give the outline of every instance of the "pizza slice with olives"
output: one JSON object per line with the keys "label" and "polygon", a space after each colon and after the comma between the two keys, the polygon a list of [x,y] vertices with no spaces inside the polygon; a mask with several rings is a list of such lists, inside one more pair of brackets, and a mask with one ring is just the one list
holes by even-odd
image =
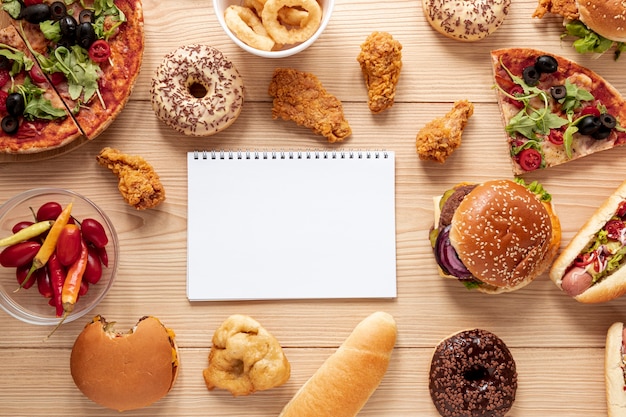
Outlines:
{"label": "pizza slice with olives", "polygon": [[4,10],[8,12],[37,59],[44,73],[53,84],[85,136],[89,139],[93,139],[103,132],[120,113],[129,99],[141,66],[144,47],[143,12],[141,0],[66,0],[62,1],[32,0],[36,4],[26,5],[19,0],[2,0]]}
{"label": "pizza slice with olives", "polygon": [[43,75],[39,66],[14,27],[10,26],[0,30],[0,116],[1,120],[0,143],[0,152],[18,154],[39,152],[41,148],[52,149],[68,144],[81,136],[81,132],[66,108],[61,98]]}
{"label": "pizza slice with olives", "polygon": [[491,51],[496,93],[506,132],[514,174],[519,175],[526,172],[558,165],[626,143],[626,103],[618,91],[596,73],[566,58],[529,48],[510,48]]}

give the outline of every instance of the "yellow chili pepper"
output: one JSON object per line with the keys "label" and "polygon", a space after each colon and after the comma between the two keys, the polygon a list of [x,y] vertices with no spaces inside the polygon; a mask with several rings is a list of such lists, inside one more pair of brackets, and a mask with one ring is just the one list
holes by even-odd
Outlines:
{"label": "yellow chili pepper", "polygon": [[54,222],[55,221],[47,220],[45,221],[37,222],[23,229],[22,229],[10,236],[0,239],[0,247],[13,245],[13,244],[25,241],[32,238],[40,235],[50,229]]}
{"label": "yellow chili pepper", "polygon": [[[51,255],[54,253],[58,239],[62,229],[69,221],[73,204],[71,201],[59,215],[51,227],[42,245],[32,261],[32,265],[26,277],[23,282],[27,282],[32,274],[37,270],[45,266]],[[22,287],[20,286],[16,291]]]}

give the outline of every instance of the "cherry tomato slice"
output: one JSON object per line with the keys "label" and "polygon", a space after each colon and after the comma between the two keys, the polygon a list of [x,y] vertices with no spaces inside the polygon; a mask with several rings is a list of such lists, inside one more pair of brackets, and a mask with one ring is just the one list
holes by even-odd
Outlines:
{"label": "cherry tomato slice", "polygon": [[600,111],[596,106],[590,105],[585,107],[580,111],[580,116],[586,115],[590,115],[598,117],[600,116]]}
{"label": "cherry tomato slice", "polygon": [[556,145],[562,145],[564,140],[564,135],[563,131],[554,129],[552,129],[549,134],[548,136],[548,140],[552,143]]}
{"label": "cherry tomato slice", "polygon": [[7,83],[10,79],[10,74],[8,69],[4,68],[2,69],[0,69],[0,88],[7,84]]}
{"label": "cherry tomato slice", "polygon": [[5,113],[7,112],[6,105],[6,100],[8,96],[8,94],[6,91],[0,90],[0,112]]}
{"label": "cherry tomato slice", "polygon": [[537,169],[541,166],[542,158],[540,152],[535,149],[529,148],[521,151],[518,155],[518,162],[522,168],[526,171],[532,171]]}
{"label": "cherry tomato slice", "polygon": [[50,77],[50,82],[55,86],[66,80],[65,74],[64,74],[61,72],[56,72],[49,75]]}
{"label": "cherry tomato slice", "polygon": [[[524,91],[522,87],[518,85],[515,85],[510,89],[508,93],[514,97],[518,94],[523,95]],[[520,109],[524,108],[524,104],[523,101],[510,98],[506,99],[517,108]]]}
{"label": "cherry tomato slice", "polygon": [[37,4],[39,4],[43,3],[43,0],[24,0],[24,4],[25,6],[29,6]]}
{"label": "cherry tomato slice", "polygon": [[88,51],[90,59],[96,63],[100,63],[104,62],[108,59],[111,54],[110,46],[105,40],[99,39],[92,43]]}
{"label": "cherry tomato slice", "polygon": [[29,72],[30,77],[33,81],[34,82],[39,84],[47,82],[47,79],[39,67],[35,65],[36,66],[33,66]]}

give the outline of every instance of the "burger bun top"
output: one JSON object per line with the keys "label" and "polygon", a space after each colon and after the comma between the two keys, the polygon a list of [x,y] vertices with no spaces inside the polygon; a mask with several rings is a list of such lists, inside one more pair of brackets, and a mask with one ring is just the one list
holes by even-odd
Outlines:
{"label": "burger bun top", "polygon": [[477,287],[479,291],[491,293],[507,292],[519,289],[528,284],[549,267],[559,248],[561,240],[561,232],[560,223],[549,202],[542,202],[537,195],[522,185],[510,180],[492,180],[480,184],[465,197],[454,214],[449,235],[451,244],[455,249],[460,259],[473,276],[487,285]]}
{"label": "burger bun top", "polygon": [[100,316],[96,316],[92,322],[86,325],[75,341],[70,358],[71,375],[76,385],[85,396],[102,406],[119,411],[123,411],[141,408],[150,405],[167,394],[175,382],[178,369],[177,349],[173,339],[175,334],[163,325],[157,318],[150,316],[142,318],[132,330],[125,334],[114,332],[113,325]]}
{"label": "burger bun top", "polygon": [[579,18],[587,27],[603,37],[616,42],[626,42],[626,6],[622,0],[581,0],[577,2]]}

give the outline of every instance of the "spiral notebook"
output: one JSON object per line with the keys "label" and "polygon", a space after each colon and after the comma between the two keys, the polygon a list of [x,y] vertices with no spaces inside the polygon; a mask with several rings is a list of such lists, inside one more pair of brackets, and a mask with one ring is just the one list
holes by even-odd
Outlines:
{"label": "spiral notebook", "polygon": [[188,153],[188,236],[187,297],[192,301],[336,298],[396,298],[395,167],[394,153],[389,151],[197,151]]}

